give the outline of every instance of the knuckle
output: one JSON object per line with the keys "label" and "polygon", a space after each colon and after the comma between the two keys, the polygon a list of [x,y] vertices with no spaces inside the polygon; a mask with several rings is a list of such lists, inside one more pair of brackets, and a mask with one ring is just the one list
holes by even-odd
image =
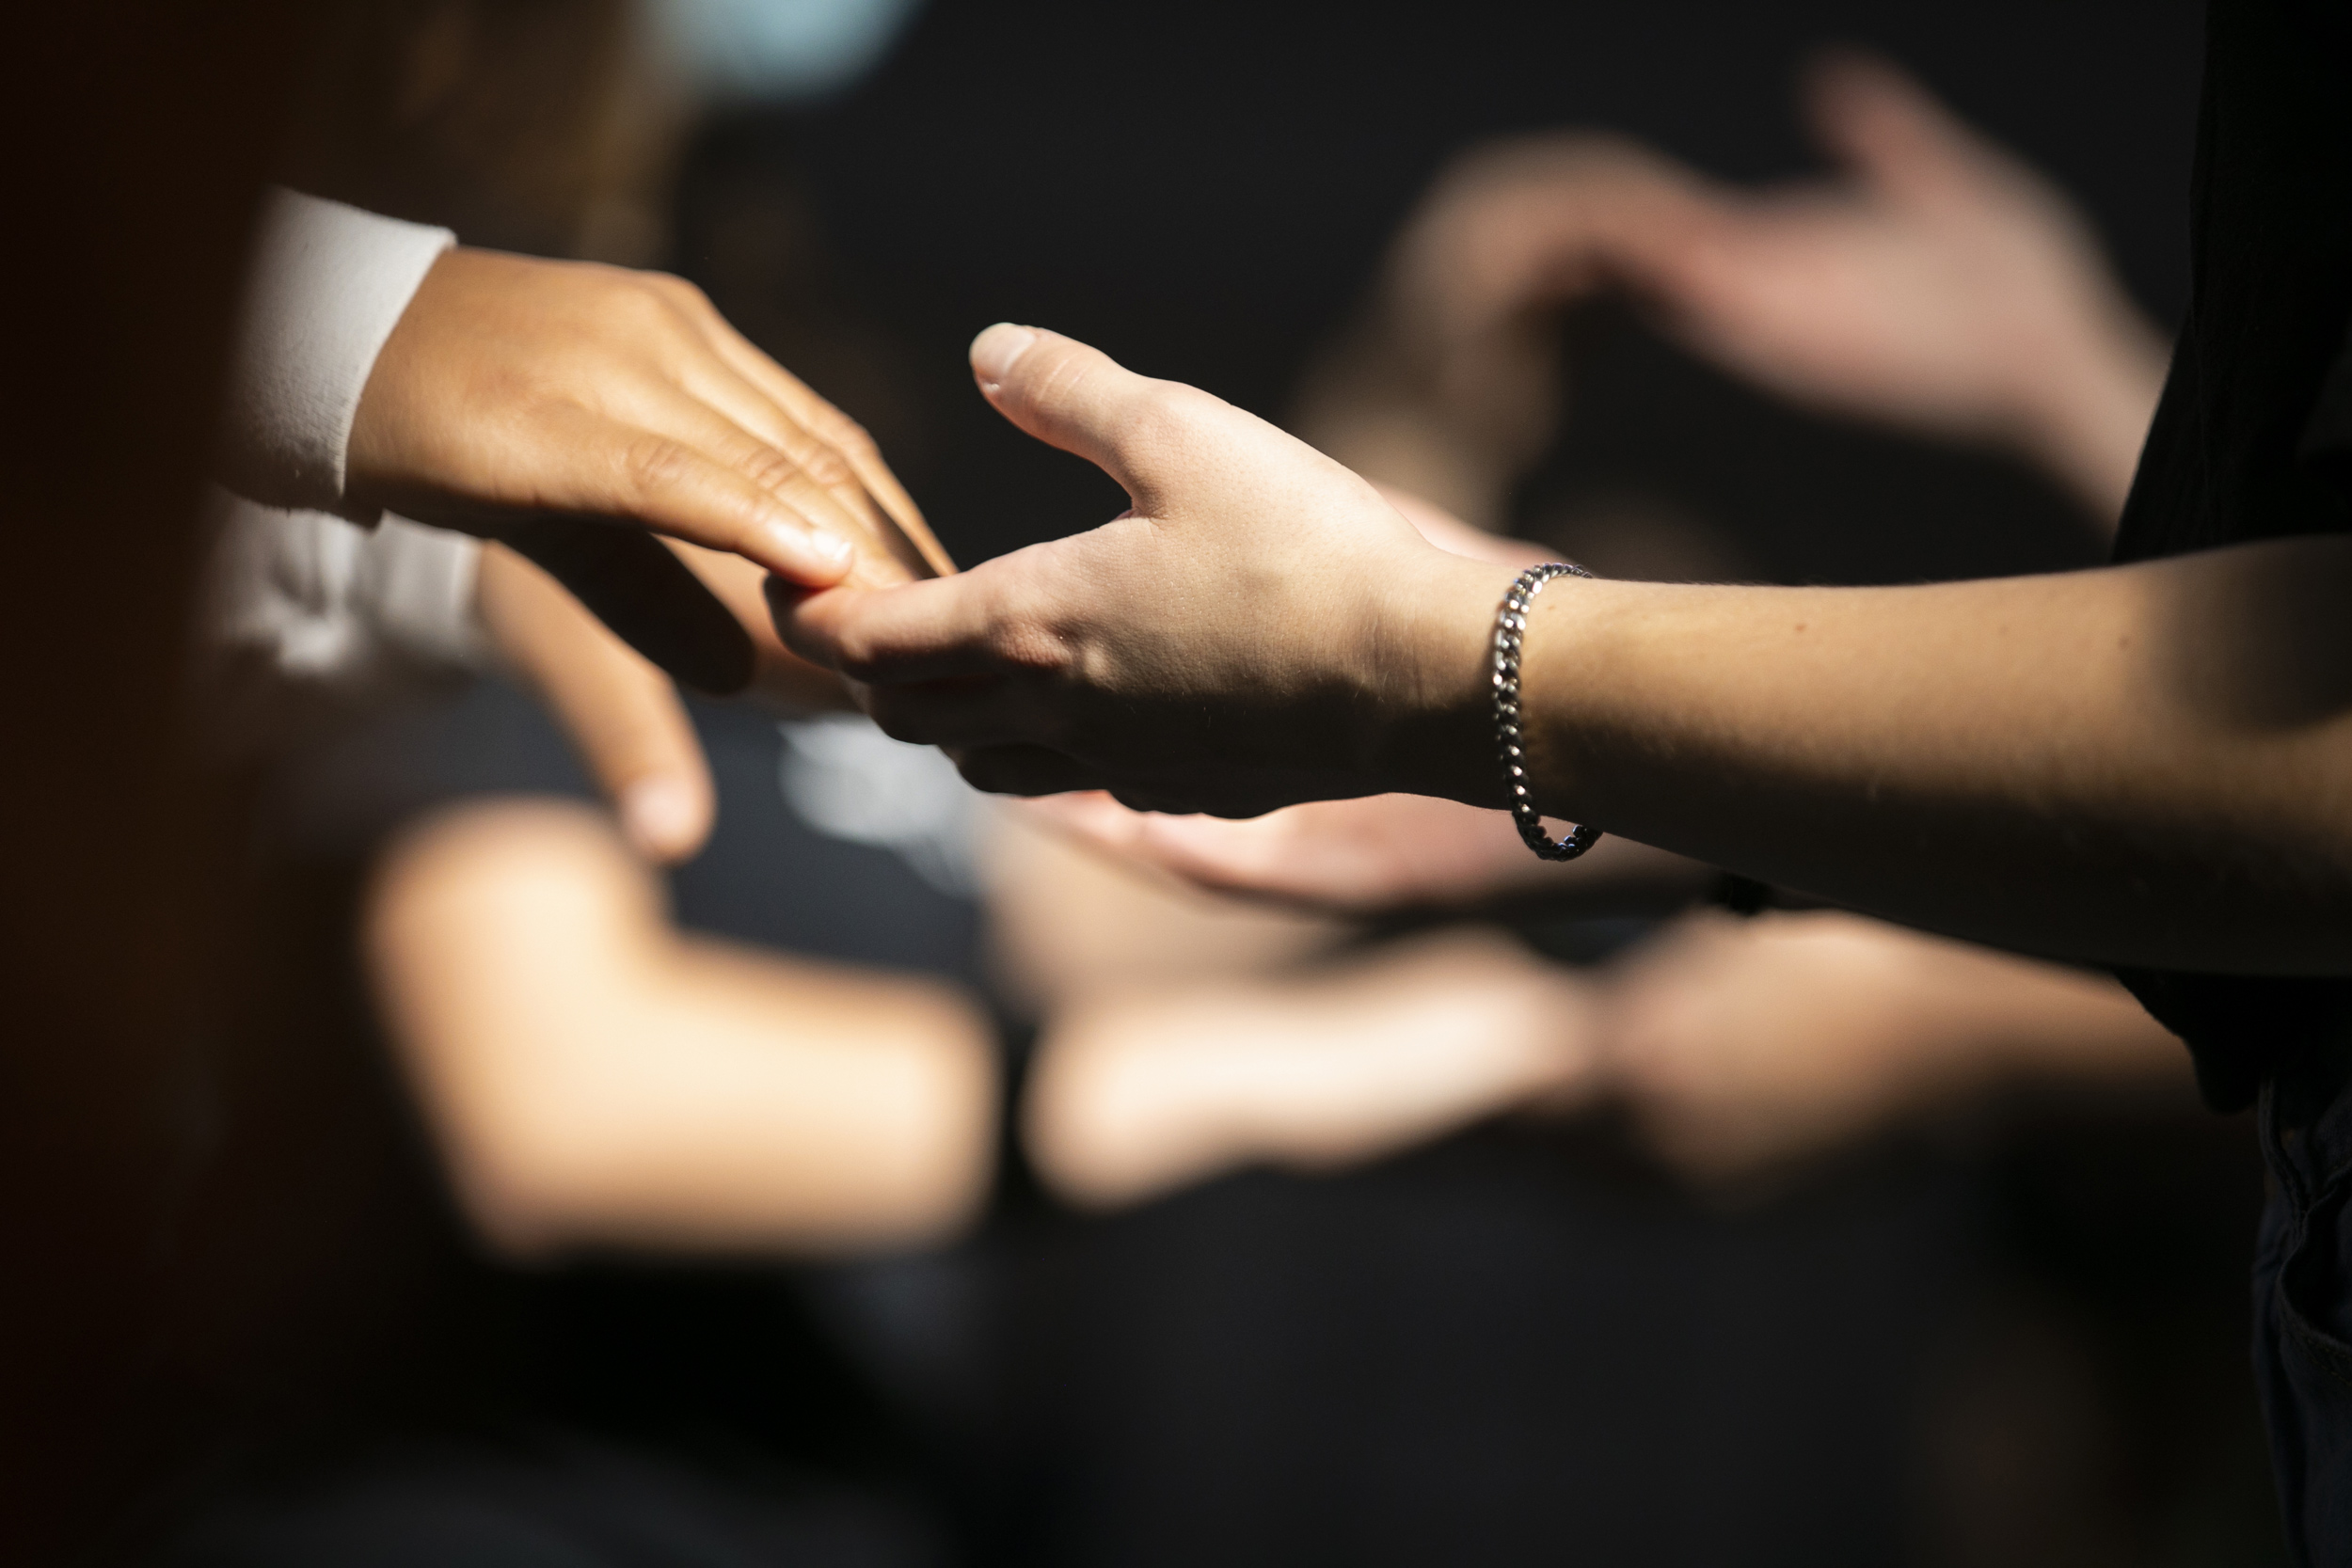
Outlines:
{"label": "knuckle", "polygon": [[803,471],[803,466],[786,453],[765,445],[755,445],[745,451],[735,466],[744,476],[762,488],[772,492],[783,489]]}
{"label": "knuckle", "polygon": [[799,459],[798,467],[813,482],[823,486],[831,487],[848,484],[854,479],[854,471],[850,463],[834,448],[822,444],[812,444],[811,448]]}
{"label": "knuckle", "polygon": [[629,492],[642,498],[671,491],[685,482],[695,467],[695,457],[681,442],[667,436],[647,433],[631,437],[621,450],[619,459],[623,478]]}
{"label": "knuckle", "polygon": [[638,275],[644,286],[669,304],[694,307],[707,306],[709,302],[704,290],[690,280],[673,274],[661,272],[646,272]]}
{"label": "knuckle", "polygon": [[1001,612],[990,622],[985,642],[992,658],[1009,671],[1045,676],[1059,676],[1074,669],[1076,662],[1072,645],[1057,629],[1036,617],[1019,612]]}
{"label": "knuckle", "polygon": [[865,426],[828,404],[824,411],[815,421],[814,430],[820,439],[841,451],[861,454],[879,452],[879,448]]}

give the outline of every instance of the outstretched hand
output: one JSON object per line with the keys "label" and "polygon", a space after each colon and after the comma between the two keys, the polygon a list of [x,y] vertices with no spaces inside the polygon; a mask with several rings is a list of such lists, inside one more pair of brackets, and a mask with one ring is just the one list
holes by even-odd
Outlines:
{"label": "outstretched hand", "polygon": [[867,709],[892,736],[949,748],[977,787],[1025,795],[1102,787],[1135,807],[1250,816],[1295,801],[1417,787],[1500,801],[1478,700],[1492,614],[1512,570],[1435,550],[1371,484],[1274,427],[1196,388],[1135,375],[1094,349],[1047,331],[998,325],[975,341],[972,358],[983,395],[1025,432],[1096,463],[1128,492],[1133,509],[1098,529],[997,558],[958,577],[876,592],[842,588],[778,600],[786,638],[797,650],[865,685]]}
{"label": "outstretched hand", "polygon": [[801,586],[882,585],[953,568],[865,432],[738,334],[690,283],[659,275],[458,248],[436,262],[379,354],[363,392],[348,444],[352,494],[425,522],[507,541],[562,578],[628,639],[681,677],[710,690],[733,690],[751,677],[755,657],[731,624],[641,530],[743,557]]}
{"label": "outstretched hand", "polygon": [[1529,316],[1602,287],[1621,287],[1650,303],[1689,348],[1731,372],[1812,406],[1939,436],[2004,444],[2050,466],[2103,515],[2119,509],[2163,372],[2164,346],[2121,290],[2080,214],[2038,173],[1955,117],[1909,77],[1883,60],[1841,53],[1815,68],[1804,95],[1818,138],[1840,167],[1836,177],[1753,193],[1721,185],[1653,151],[1613,137],[1570,133],[1509,141],[1470,155],[1441,179],[1398,242],[1387,290],[1388,328],[1465,427],[1502,434],[1513,456],[1549,429],[1554,349]]}

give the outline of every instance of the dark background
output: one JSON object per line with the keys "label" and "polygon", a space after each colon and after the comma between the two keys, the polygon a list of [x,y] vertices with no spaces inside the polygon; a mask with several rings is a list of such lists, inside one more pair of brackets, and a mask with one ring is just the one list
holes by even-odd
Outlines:
{"label": "dark background", "polygon": [[[245,842],[155,764],[172,739],[167,683],[194,549],[170,529],[195,486],[234,247],[303,31],[285,7],[221,5],[202,25],[93,4],[35,40],[12,178],[53,235],[17,319],[13,606],[20,733],[74,739],[12,768],[9,1103],[40,1109],[8,1148],[20,1232],[8,1360],[18,1560],[58,1560],[189,1494],[153,1480],[173,1451],[216,1460],[228,1427],[282,1452],[387,1409],[447,1434],[491,1404],[658,1446],[736,1415],[768,1454],[890,1465],[937,1489],[975,1557],[1009,1562],[2250,1562],[2274,1547],[2243,1359],[2245,1254],[2258,1179],[2244,1128],[2158,1105],[2052,1102],[1867,1151],[1742,1212],[1699,1204],[1642,1165],[1609,1128],[1490,1128],[1335,1181],[1248,1174],[1100,1223],[1009,1197],[971,1244],[855,1271],[515,1275],[486,1267],[456,1233],[341,969],[352,844],[259,886],[210,866],[206,846]],[[828,106],[726,116],[697,141],[679,189],[675,261],[770,349],[872,427],[961,559],[1089,526],[1124,504],[1103,478],[1005,428],[971,390],[962,346],[991,320],[1036,321],[1279,419],[1303,359],[1347,318],[1395,224],[1445,156],[1490,133],[1577,123],[1629,131],[1735,179],[1811,167],[1789,94],[1804,52],[1832,39],[1881,46],[2082,198],[2146,305],[2168,323],[2182,309],[2199,18],[2189,5],[1121,5],[937,0],[874,77]],[[1824,425],[1742,392],[1607,314],[1570,325],[1571,420],[1520,507],[1530,528],[1632,489],[1723,528],[1758,577],[1878,581],[2064,564],[2092,552],[2067,502],[2005,463]],[[971,915],[776,823],[771,731],[705,714],[727,799],[720,840],[676,889],[691,924],[911,968],[968,969]],[[568,786],[558,742],[493,689],[370,754],[410,759],[374,796],[385,816],[462,792]],[[209,1005],[224,971],[285,1002],[261,1019]],[[880,884],[904,902],[827,921],[829,896]],[[91,542],[120,542],[126,572],[94,580]],[[576,1513],[595,1477],[554,1467]],[[247,951],[246,919],[293,938]]]}

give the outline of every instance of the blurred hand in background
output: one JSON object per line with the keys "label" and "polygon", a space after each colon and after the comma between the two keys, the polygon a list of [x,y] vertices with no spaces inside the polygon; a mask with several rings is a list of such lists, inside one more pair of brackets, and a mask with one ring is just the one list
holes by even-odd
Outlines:
{"label": "blurred hand in background", "polygon": [[[1470,153],[1439,178],[1394,245],[1385,283],[1361,341],[1317,383],[1327,407],[1302,433],[1345,463],[1422,490],[1476,522],[1491,523],[1510,478],[1540,451],[1557,420],[1558,346],[1549,320],[1563,305],[1613,288],[1635,295],[1690,349],[1730,372],[1822,411],[2009,450],[2053,471],[2098,518],[2119,512],[2165,372],[2166,344],[2123,292],[2078,210],[2039,173],[1955,117],[1904,72],[1869,55],[1828,55],[1808,74],[1804,100],[1818,139],[1839,167],[1832,177],[1751,191],[1726,185],[1618,136],[1566,132],[1503,142]],[[1382,468],[1369,449],[1393,436],[1411,404],[1435,413],[1467,451],[1436,454],[1421,472]]]}

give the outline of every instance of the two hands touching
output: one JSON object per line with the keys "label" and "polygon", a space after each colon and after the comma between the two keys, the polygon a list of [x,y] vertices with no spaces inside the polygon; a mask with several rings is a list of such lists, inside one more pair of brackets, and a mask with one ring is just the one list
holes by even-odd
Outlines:
{"label": "two hands touching", "polygon": [[[2045,464],[2104,522],[2119,510],[2163,372],[2163,345],[2117,285],[2078,214],[2035,172],[1962,123],[1891,66],[1846,55],[1823,60],[1808,80],[1807,105],[1837,175],[1763,192],[1730,188],[1618,138],[1576,134],[1532,138],[1476,151],[1440,178],[1396,244],[1368,322],[1312,427],[1349,423],[1350,400],[1402,401],[1460,450],[1498,447],[1467,486],[1433,482],[1434,499],[1479,520],[1552,431],[1559,309],[1605,288],[1630,294],[1699,355],[1799,402],[1935,436],[2006,447]],[[973,345],[982,394],[1025,432],[1097,463],[1128,489],[1135,508],[1106,528],[996,561],[957,581],[876,598],[817,594],[792,613],[786,633],[803,651],[874,684],[873,709],[887,728],[959,750],[976,784],[1026,795],[1103,786],[1128,801],[1244,816],[1290,800],[1404,790],[1498,804],[1477,727],[1448,721],[1472,701],[1507,552],[1421,539],[1349,472],[1279,431],[1195,389],[1133,375],[1085,346],[1027,327],[994,326]],[[1398,420],[1375,418],[1332,432],[1331,450],[1355,467],[1399,481]],[[1199,768],[1171,757],[1200,755],[1210,724],[1221,734],[1216,760]]]}
{"label": "two hands touching", "polygon": [[657,862],[689,856],[707,836],[714,808],[709,774],[673,678],[712,694],[748,694],[791,711],[849,705],[839,679],[783,648],[766,603],[768,575],[798,587],[882,587],[955,569],[865,431],[738,334],[690,283],[659,275],[455,248],[436,261],[374,361],[349,436],[349,488],[355,499],[485,539],[475,592],[481,626],[503,663],[545,701],[617,810],[630,844]]}
{"label": "two hands touching", "polygon": [[[2311,723],[2268,724],[2262,692],[2186,690],[2161,651],[2241,636],[2225,604],[2301,597],[2352,571],[2339,542],[2312,540],[2064,577],[1880,589],[1778,589],[1577,580],[1544,595],[1528,639],[1529,774],[1546,809],[1763,879],[1960,935],[2095,961],[2269,968],[2332,961],[2280,921],[2333,921],[2315,898],[2281,901],[2246,873],[2279,857],[2352,865],[2341,827],[2272,796],[2332,788],[2334,696],[2310,691]],[[1302,801],[1406,795],[1501,806],[1486,696],[1488,630],[1511,567],[1437,549],[1350,467],[1199,390],[1135,375],[1087,346],[1029,327],[995,326],[973,345],[982,394],[1016,426],[1111,472],[1135,504],[1106,527],[882,594],[817,592],[784,609],[787,641],[865,687],[861,700],[891,734],[949,747],[980,787],[1025,795],[1096,789],[1135,809],[1245,817]],[[1454,420],[1463,448],[1513,436],[1495,388],[1540,382],[1492,369],[1497,355],[1540,351],[1539,319],[1581,289],[1627,291],[1702,355],[1812,404],[2033,456],[2111,525],[2157,394],[2162,355],[2061,197],[1888,68],[1847,59],[1817,75],[1812,107],[1845,173],[1764,193],[1726,189],[1623,143],[1560,139],[1478,158],[1445,182],[1399,246],[1375,318],[1395,377],[1361,385]],[[1275,823],[1099,825],[1126,847],[1206,880],[1343,902],[1454,894],[1431,869],[1426,803],[1357,800]],[[2333,647],[2319,623],[2288,617],[2249,628],[2275,669],[2328,668]],[[1506,491],[1510,463],[1489,456],[1470,500]],[[1328,878],[1300,877],[1301,857],[1323,850]],[[1360,469],[1383,453],[1329,446]],[[2226,922],[2209,892],[2234,887]],[[1368,869],[1366,844],[1398,852]]]}

